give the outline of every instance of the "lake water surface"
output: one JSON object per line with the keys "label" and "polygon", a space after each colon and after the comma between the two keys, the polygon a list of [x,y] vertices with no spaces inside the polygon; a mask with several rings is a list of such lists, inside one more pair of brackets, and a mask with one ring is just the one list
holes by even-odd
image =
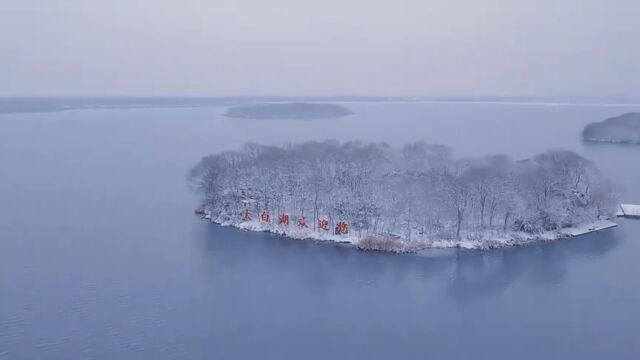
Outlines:
{"label": "lake water surface", "polygon": [[636,359],[640,351],[640,221],[620,219],[618,228],[564,241],[495,251],[434,251],[429,257],[368,253],[333,245],[291,240],[265,234],[244,232],[207,223],[192,214],[198,200],[187,187],[184,174],[202,155],[241,146],[246,141],[277,143],[333,138],[341,140],[383,140],[395,145],[418,139],[451,146],[460,157],[504,152],[518,159],[552,148],[570,148],[593,160],[618,186],[623,201],[640,204],[640,147],[582,144],[578,134],[586,123],[634,110],[638,107],[399,103],[347,103],[357,116],[321,121],[242,120],[220,117],[225,108],[86,110],[33,114],[0,114],[0,359],[394,359]]}

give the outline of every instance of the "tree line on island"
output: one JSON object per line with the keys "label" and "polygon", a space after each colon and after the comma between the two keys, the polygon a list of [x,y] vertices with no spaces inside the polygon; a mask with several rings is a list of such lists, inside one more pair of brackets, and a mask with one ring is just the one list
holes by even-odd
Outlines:
{"label": "tree line on island", "polygon": [[383,143],[340,142],[331,141],[269,146],[249,143],[239,151],[229,151],[204,157],[189,173],[189,180],[203,197],[204,206],[214,221],[233,224],[238,224],[266,213],[274,217],[284,214],[298,220],[308,218],[308,232],[322,232],[318,225],[327,220],[331,231],[340,223],[348,224],[350,233],[377,249],[393,239],[394,248],[409,243],[448,239],[456,242],[462,239],[480,240],[511,233],[538,234],[587,223],[612,215],[616,204],[611,185],[601,175],[593,163],[571,151],[553,150],[520,161],[504,155],[456,159],[448,147],[418,142],[395,148]]}
{"label": "tree line on island", "polygon": [[632,112],[609,118],[599,122],[593,122],[585,126],[582,132],[582,136],[583,140],[593,142],[601,142],[640,145],[640,113],[636,112]]}
{"label": "tree line on island", "polygon": [[229,108],[225,115],[231,118],[256,119],[289,119],[306,120],[321,119],[345,117],[354,114],[348,109],[340,104],[319,103],[291,102],[293,103],[262,103],[238,106]]}

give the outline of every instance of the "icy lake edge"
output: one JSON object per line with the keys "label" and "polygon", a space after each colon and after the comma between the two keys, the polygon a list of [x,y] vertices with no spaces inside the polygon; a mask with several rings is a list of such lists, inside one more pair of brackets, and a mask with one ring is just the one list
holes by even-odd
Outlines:
{"label": "icy lake edge", "polygon": [[543,242],[555,241],[572,238],[615,227],[619,225],[608,219],[604,219],[555,231],[546,231],[541,233],[533,234],[522,232],[512,232],[505,233],[488,230],[482,233],[465,234],[462,239],[424,239],[408,241],[404,240],[399,241],[404,247],[391,250],[378,248],[370,248],[363,246],[361,242],[362,238],[355,235],[332,235],[330,231],[324,232],[297,229],[295,226],[287,227],[272,223],[267,223],[256,220],[235,222],[227,219],[212,217],[208,210],[203,208],[201,218],[220,226],[229,226],[241,230],[256,232],[265,232],[295,240],[308,240],[320,242],[327,242],[355,248],[365,251],[378,251],[392,253],[405,253],[410,254],[432,249],[450,249],[455,248],[473,250],[488,250],[527,245]]}

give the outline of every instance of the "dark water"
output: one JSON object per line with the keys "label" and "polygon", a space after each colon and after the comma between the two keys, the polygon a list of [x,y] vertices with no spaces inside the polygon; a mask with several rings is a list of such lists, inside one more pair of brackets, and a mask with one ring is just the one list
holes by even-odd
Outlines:
{"label": "dark water", "polygon": [[412,104],[350,104],[358,116],[326,121],[241,121],[216,116],[225,109],[88,110],[35,114],[0,114],[0,359],[331,359],[356,358],[379,359],[553,359],[635,359],[640,352],[640,221],[621,220],[618,228],[566,241],[490,252],[438,251],[428,258],[361,252],[331,245],[289,240],[262,234],[242,232],[202,222],[191,213],[197,201],[186,186],[184,176],[188,168],[204,154],[236,147],[248,140],[275,143],[325,138],[383,140],[393,143],[421,139],[453,146],[462,157],[503,151],[520,158],[554,147],[572,148],[592,159],[619,184],[624,201],[640,203],[640,147],[582,145],[577,136],[585,123],[635,109],[616,107],[568,107],[542,106]]}

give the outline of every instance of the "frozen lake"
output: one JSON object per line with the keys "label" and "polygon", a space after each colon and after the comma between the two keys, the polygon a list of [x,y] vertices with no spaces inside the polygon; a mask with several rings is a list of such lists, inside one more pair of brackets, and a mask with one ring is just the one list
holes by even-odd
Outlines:
{"label": "frozen lake", "polygon": [[222,116],[226,108],[85,110],[32,114],[0,114],[0,359],[323,359],[346,358],[385,359],[457,359],[480,358],[503,359],[635,359],[640,352],[640,311],[640,220],[618,219],[619,227],[565,241],[496,251],[436,251],[426,257],[361,252],[332,245],[303,242],[220,227],[202,221],[192,214],[198,200],[188,189],[184,175],[203,155],[240,146],[247,141],[278,143],[328,139],[385,141],[395,144],[418,140],[448,145],[461,157],[503,152],[519,159],[552,148],[570,148],[591,159],[619,185],[622,203],[640,204],[640,147],[581,143],[579,136],[584,124],[631,111],[640,111],[640,107],[403,103],[346,103],[357,115],[339,119],[306,121],[230,119]]}

